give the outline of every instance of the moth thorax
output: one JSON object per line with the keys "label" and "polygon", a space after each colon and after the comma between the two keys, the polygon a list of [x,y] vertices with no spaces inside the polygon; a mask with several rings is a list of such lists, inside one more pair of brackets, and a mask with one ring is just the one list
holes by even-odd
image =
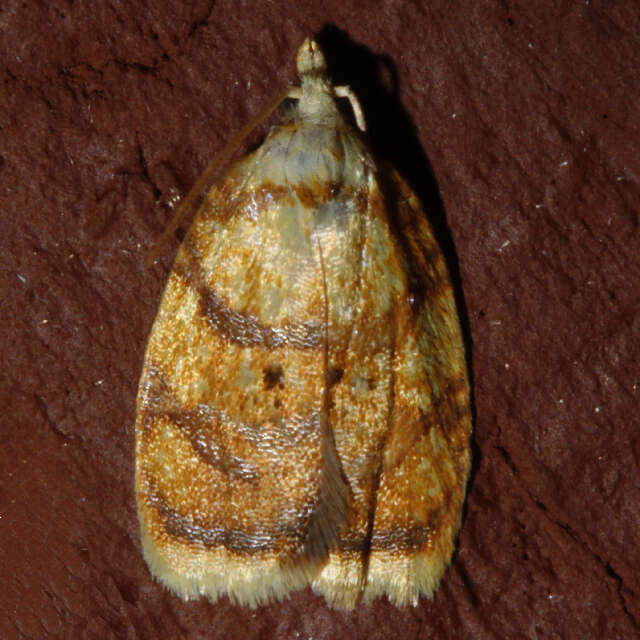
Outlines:
{"label": "moth thorax", "polygon": [[339,113],[333,95],[332,87],[326,78],[314,77],[304,77],[303,75],[301,85],[301,94],[298,104],[298,113],[302,118],[319,119],[325,120],[338,117]]}

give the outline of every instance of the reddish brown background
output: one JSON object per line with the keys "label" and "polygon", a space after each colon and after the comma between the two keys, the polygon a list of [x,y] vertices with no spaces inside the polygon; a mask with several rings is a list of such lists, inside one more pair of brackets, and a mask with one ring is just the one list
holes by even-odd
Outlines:
{"label": "reddish brown background", "polygon": [[[639,154],[640,6],[635,1],[511,2],[368,2],[329,0],[292,10],[287,2],[37,2],[8,0],[0,4],[0,302],[2,316],[0,386],[0,638],[272,638],[314,640],[333,638],[628,638],[640,636],[640,366]],[[434,601],[401,611],[382,601],[351,613],[333,612],[308,591],[256,611],[206,602],[182,603],[151,580],[140,552],[133,492],[134,404],[145,341],[178,240],[166,245],[158,265],[145,269],[143,257],[172,215],[171,203],[186,192],[216,152],[281,87],[295,79],[294,52],[307,34],[320,37],[336,81],[351,84],[362,99],[374,147],[398,165],[429,210],[453,270],[468,344],[475,404],[474,467],[458,551]]]}

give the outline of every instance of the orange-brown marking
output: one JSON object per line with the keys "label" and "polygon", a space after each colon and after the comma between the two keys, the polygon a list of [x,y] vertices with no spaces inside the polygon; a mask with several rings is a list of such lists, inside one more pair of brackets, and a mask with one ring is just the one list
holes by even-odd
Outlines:
{"label": "orange-brown marking", "polygon": [[292,347],[298,349],[316,349],[321,346],[324,334],[323,328],[311,322],[307,322],[277,326],[265,326],[254,316],[232,310],[204,281],[200,267],[195,259],[190,259],[188,269],[177,263],[173,271],[184,280],[186,286],[193,288],[198,293],[200,313],[207,319],[210,326],[224,339],[245,346],[258,346],[268,350],[273,350],[285,347]]}

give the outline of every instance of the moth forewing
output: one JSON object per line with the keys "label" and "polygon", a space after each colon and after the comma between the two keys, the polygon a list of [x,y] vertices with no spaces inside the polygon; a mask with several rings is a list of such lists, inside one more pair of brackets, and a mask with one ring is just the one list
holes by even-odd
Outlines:
{"label": "moth forewing", "polygon": [[459,525],[469,467],[470,416],[465,358],[453,295],[443,258],[416,198],[398,174],[377,163],[362,137],[349,127],[335,106],[336,96],[351,99],[358,124],[365,127],[360,108],[350,89],[330,85],[322,53],[314,42],[306,40],[297,56],[301,87],[289,93],[298,99],[292,118],[275,128],[257,150],[239,162],[208,192],[176,257],[150,337],[139,389],[136,428],[136,490],[144,554],[154,576],[183,598],[228,596],[233,602],[257,606],[309,585],[332,606],[348,609],[385,594],[397,605],[415,604],[420,595],[431,597],[449,563]]}

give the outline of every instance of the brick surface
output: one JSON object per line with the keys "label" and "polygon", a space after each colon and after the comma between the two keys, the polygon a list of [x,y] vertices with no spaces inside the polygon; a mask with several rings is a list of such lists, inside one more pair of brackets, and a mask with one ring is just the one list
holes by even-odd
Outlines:
{"label": "brick surface", "polygon": [[[398,638],[628,638],[640,636],[640,418],[640,274],[638,213],[640,169],[640,7],[634,2],[431,2],[357,3],[350,0],[296,3],[176,2],[8,2],[0,10],[0,293],[3,327],[0,337],[0,638]],[[181,602],[152,581],[140,553],[133,488],[135,394],[146,340],[178,239],[166,244],[157,265],[146,269],[143,258],[170,219],[177,196],[184,195],[216,153],[284,85],[295,80],[295,51],[306,35],[316,35],[326,52],[335,82],[351,84],[362,100],[373,148],[396,164],[425,204],[449,260],[462,313],[472,375],[475,410],[473,471],[458,551],[435,599],[403,611],[381,601],[348,614],[332,611],[308,591],[254,612],[222,602]],[[244,141],[241,153],[260,140],[260,130]]]}

